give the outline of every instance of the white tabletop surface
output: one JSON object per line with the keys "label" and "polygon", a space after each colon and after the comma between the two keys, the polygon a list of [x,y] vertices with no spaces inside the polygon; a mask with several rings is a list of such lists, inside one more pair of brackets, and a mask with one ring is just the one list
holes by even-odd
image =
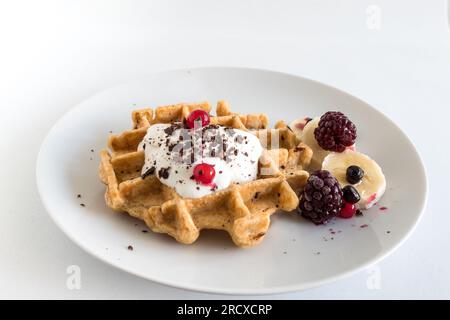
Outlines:
{"label": "white tabletop surface", "polygon": [[[181,1],[2,1],[0,12],[0,160],[0,201],[0,298],[153,299],[243,298],[198,293],[171,288],[144,280],[115,269],[88,255],[68,239],[49,218],[42,205],[36,190],[35,163],[40,144],[52,124],[74,105],[100,90],[159,70],[200,66],[251,66],[294,73],[332,85],[363,99],[388,115],[408,134],[422,155],[427,168],[430,188],[428,205],[422,220],[413,234],[399,249],[372,269],[328,285],[305,291],[273,296],[255,297],[267,299],[345,299],[450,298],[450,207],[449,196],[450,130],[450,36],[446,1],[371,0],[345,1],[213,1],[203,0]],[[81,289],[71,291],[66,285],[67,269],[72,264],[81,268]],[[379,276],[379,286],[367,285],[375,271]],[[410,181],[414,184],[414,171]]]}

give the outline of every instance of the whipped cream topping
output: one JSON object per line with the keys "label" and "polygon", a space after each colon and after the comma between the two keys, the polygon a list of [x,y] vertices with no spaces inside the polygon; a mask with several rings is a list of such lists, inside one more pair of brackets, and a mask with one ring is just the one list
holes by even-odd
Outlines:
{"label": "whipped cream topping", "polygon": [[[138,150],[145,150],[145,162],[141,174],[143,178],[154,173],[162,183],[175,189],[179,195],[189,198],[198,198],[226,188],[232,183],[242,183],[255,180],[258,172],[258,161],[263,149],[259,140],[255,135],[241,130],[215,125],[210,125],[193,129],[186,129],[182,123],[156,124],[149,127],[145,137],[138,146]],[[205,185],[195,180],[193,174],[194,167],[201,163],[214,164],[215,176],[211,184]]]}

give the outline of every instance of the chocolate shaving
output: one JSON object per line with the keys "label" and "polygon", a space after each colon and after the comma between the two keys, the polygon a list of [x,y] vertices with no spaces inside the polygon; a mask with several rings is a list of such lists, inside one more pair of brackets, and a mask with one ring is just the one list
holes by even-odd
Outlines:
{"label": "chocolate shaving", "polygon": [[251,239],[256,240],[264,236],[265,234],[265,232],[262,232],[256,235]]}
{"label": "chocolate shaving", "polygon": [[153,166],[150,168],[145,172],[143,172],[145,173],[141,175],[141,178],[144,179],[148,176],[154,173],[155,171],[155,167]]}
{"label": "chocolate shaving", "polygon": [[171,136],[175,130],[180,129],[181,127],[181,123],[174,123],[168,127],[165,130],[164,128],[164,133],[166,133],[166,135]]}
{"label": "chocolate shaving", "polygon": [[160,168],[160,170],[158,172],[158,176],[163,179],[167,179],[169,176],[170,167],[166,167],[168,168]]}

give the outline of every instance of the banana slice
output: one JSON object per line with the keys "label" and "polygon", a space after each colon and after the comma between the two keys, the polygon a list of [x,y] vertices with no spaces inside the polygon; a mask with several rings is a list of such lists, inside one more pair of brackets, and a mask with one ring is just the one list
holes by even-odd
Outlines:
{"label": "banana slice", "polygon": [[361,199],[356,205],[357,208],[362,209],[367,209],[373,206],[384,194],[386,187],[386,180],[381,168],[376,162],[366,155],[361,153],[349,150],[339,153],[333,152],[326,156],[322,164],[322,169],[330,171],[335,178],[340,182],[341,188],[349,184],[346,178],[346,173],[348,166],[355,165],[363,169],[364,173],[362,180],[353,186],[357,189],[360,195]]}
{"label": "banana slice", "polygon": [[312,149],[313,153],[312,160],[313,167],[320,168],[321,165],[325,157],[329,155],[332,152],[323,149],[319,146],[314,135],[314,131],[318,126],[319,120],[320,122],[320,117],[317,117],[307,123],[304,128],[301,135],[301,140]]}
{"label": "banana slice", "polygon": [[306,118],[302,118],[292,121],[289,126],[290,128],[296,136],[297,138],[301,140],[302,133],[306,124],[312,119],[308,117],[304,117]]}

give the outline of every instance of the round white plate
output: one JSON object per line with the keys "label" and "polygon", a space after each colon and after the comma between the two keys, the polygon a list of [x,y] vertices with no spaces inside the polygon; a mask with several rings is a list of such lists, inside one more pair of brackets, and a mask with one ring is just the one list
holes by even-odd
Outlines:
{"label": "round white plate", "polygon": [[[412,231],[418,222],[426,202],[427,182],[423,164],[413,145],[399,128],[385,116],[359,99],[326,85],[296,76],[269,71],[235,68],[201,68],[166,72],[152,75],[138,81],[114,87],[94,96],[75,107],[57,122],[47,136],[41,148],[37,163],[37,183],[43,203],[56,224],[76,243],[94,256],[123,270],[150,280],[177,287],[208,292],[232,294],[269,294],[304,289],[333,281],[377,262],[400,245]],[[249,249],[236,248],[224,231],[204,231],[194,245],[182,245],[167,235],[141,232],[147,229],[143,223],[124,214],[114,212],[105,205],[103,195],[106,187],[98,180],[99,149],[105,148],[109,132],[119,133],[131,127],[131,110],[181,102],[197,102],[207,100],[213,104],[220,99],[230,101],[233,110],[242,113],[264,112],[270,117],[272,124],[277,120],[289,121],[302,116],[318,116],[329,110],[340,110],[349,116],[358,128],[357,148],[371,156],[382,166],[388,182],[387,192],[379,204],[360,217],[349,219],[338,219],[324,226],[316,226],[295,214],[279,213],[272,216],[272,224],[266,237],[260,245]],[[380,210],[383,205],[389,209]],[[133,245],[133,251],[126,248]]]}

